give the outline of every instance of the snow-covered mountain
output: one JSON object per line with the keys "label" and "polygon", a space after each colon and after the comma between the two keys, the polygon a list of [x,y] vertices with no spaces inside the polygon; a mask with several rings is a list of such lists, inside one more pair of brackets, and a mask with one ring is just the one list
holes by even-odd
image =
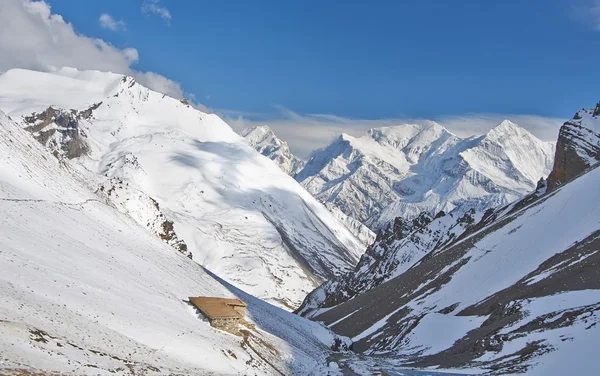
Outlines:
{"label": "snow-covered mountain", "polygon": [[543,142],[524,129],[506,119],[483,136],[460,139],[435,122],[426,122],[422,124],[409,124],[369,130],[366,135],[357,138],[344,134],[326,148],[314,154],[296,178],[305,188],[322,202],[334,204],[344,213],[376,230],[391,222],[397,217],[411,219],[426,211],[433,215],[442,210],[448,212],[460,206],[464,212],[470,209],[482,211],[487,208],[509,203],[534,189],[538,180],[548,175],[552,166],[554,147],[553,143]]}
{"label": "snow-covered mountain", "polygon": [[[293,177],[304,167],[305,163],[291,153],[286,142],[280,140],[268,126],[264,125],[244,129],[240,134],[259,152],[275,162],[284,172]],[[345,225],[362,243],[365,248],[373,242],[375,238],[375,234],[366,226],[359,221],[347,215],[336,206],[330,203],[325,203],[325,205],[339,221]]]}
{"label": "snow-covered mountain", "polygon": [[[266,303],[221,280],[153,235],[93,192],[95,183],[79,173],[71,162],[55,157],[29,134],[0,111],[0,211],[0,304],[0,375],[202,375],[206,374],[239,375],[327,374],[327,357],[332,354],[331,346],[339,347],[346,341],[321,326]],[[246,319],[257,325],[255,330],[245,330],[238,336],[215,329],[186,302],[190,296],[238,297],[248,304]]]}
{"label": "snow-covered mountain", "polygon": [[288,144],[284,141],[280,140],[268,126],[264,125],[260,126],[256,126],[244,129],[240,133],[248,142],[254,148],[263,155],[274,161],[284,172],[293,177],[304,167],[304,161],[293,155],[289,149]]}
{"label": "snow-covered mountain", "polygon": [[64,68],[54,73],[44,73],[25,70],[11,70],[0,76],[0,108],[52,150],[58,158],[69,157],[98,193],[150,231],[216,274],[253,295],[287,307],[296,307],[308,292],[325,280],[351,269],[365,249],[359,240],[325,208],[296,182],[265,157],[260,155],[218,117],[198,111],[185,102],[176,100],[143,87],[130,77],[114,74]]}
{"label": "snow-covered mountain", "polygon": [[[541,181],[536,190],[517,202],[484,212],[469,211],[461,216],[441,212],[433,218],[426,212],[411,221],[398,219],[378,236],[354,270],[342,278],[327,282],[308,296],[299,312],[327,325],[337,333],[352,338],[354,351],[386,358],[394,358],[417,367],[470,368],[502,374],[526,373],[534,375],[593,374],[598,370],[591,354],[600,342],[600,275],[597,266],[600,261],[600,200],[600,169],[597,162],[586,153],[587,169],[581,169],[580,163],[561,163],[558,157],[566,150],[581,150],[600,145],[600,135],[595,131],[600,112],[586,111],[587,117],[579,113],[578,131],[590,136],[565,138],[550,176],[571,176],[548,191],[546,181]],[[564,124],[560,134],[565,135],[574,124],[572,120]]]}

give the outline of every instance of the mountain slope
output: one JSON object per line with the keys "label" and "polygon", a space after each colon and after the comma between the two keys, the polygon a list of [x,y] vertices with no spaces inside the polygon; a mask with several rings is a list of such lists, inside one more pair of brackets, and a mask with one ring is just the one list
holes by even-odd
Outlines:
{"label": "mountain slope", "polygon": [[240,135],[246,139],[250,145],[263,155],[274,161],[284,172],[293,177],[304,167],[304,161],[292,154],[286,142],[280,140],[268,126],[264,125],[262,126],[257,126],[245,129],[240,132]]}
{"label": "mountain slope", "polygon": [[[69,162],[55,158],[41,145],[0,111],[0,162],[0,208],[4,214],[0,219],[0,314],[0,374],[119,374],[179,374],[183,375],[218,374],[260,375],[305,373],[322,373],[336,337],[322,327],[263,302],[225,283],[145,230],[130,218],[120,213],[88,189],[89,180],[79,174]],[[256,324],[258,329],[239,337],[214,329],[186,303],[188,296],[241,297],[248,305],[247,318]]]}
{"label": "mountain slope", "polygon": [[[287,143],[279,139],[268,126],[255,126],[241,131],[240,134],[259,152],[275,162],[284,172],[293,177],[304,167],[305,162],[294,156],[289,150]],[[365,248],[375,240],[375,234],[367,227],[359,221],[347,215],[334,205],[330,203],[325,203],[325,205],[339,221],[343,224],[361,241]]]}
{"label": "mountain slope", "polygon": [[[593,168],[553,191],[546,192],[545,181],[533,193],[520,200],[481,215],[474,212],[467,218],[451,218],[448,214],[432,219],[419,217],[421,223],[400,223],[381,234],[354,271],[341,280],[329,282],[311,294],[305,302],[302,312],[327,325],[336,332],[352,338],[354,351],[396,359],[417,367],[438,366],[449,368],[468,367],[501,374],[516,373],[559,375],[571,366],[584,374],[594,373],[595,364],[591,360],[594,338],[600,338],[600,273],[597,266],[600,261],[600,193],[596,188],[600,181],[600,168]],[[569,148],[578,150],[581,140],[572,139]],[[575,176],[577,165],[567,166],[567,175]],[[370,268],[370,273],[363,273],[362,266]]]}
{"label": "mountain slope", "polygon": [[448,214],[441,212],[433,218],[425,211],[415,219],[406,221],[397,216],[394,224],[379,232],[373,244],[369,246],[354,270],[341,277],[327,281],[307,296],[297,313],[307,317],[313,317],[372,289],[400,275],[409,269],[422,258],[431,252],[455,241],[468,229],[481,219],[482,214],[471,210],[463,214],[459,211],[460,217],[455,213]]}
{"label": "mountain slope", "polygon": [[[152,91],[136,83],[131,77],[94,71],[82,72],[65,68],[54,73],[12,70],[0,76],[0,107],[60,156],[72,157],[85,177],[121,210],[167,241],[186,245],[179,251],[193,255],[194,260],[235,285],[257,296],[287,307],[296,307],[306,294],[323,281],[353,268],[364,246],[326,209],[292,179],[266,158],[261,156],[217,116],[201,113],[187,104]],[[74,148],[81,152],[69,154]]]}
{"label": "mountain slope", "polygon": [[442,210],[449,212],[460,206],[465,211],[472,208],[481,211],[487,208],[506,204],[524,195],[535,187],[537,181],[550,172],[554,148],[552,144],[540,141],[524,129],[509,121],[504,121],[485,135],[461,140],[436,123],[410,124],[371,130],[363,137],[355,138],[345,134],[325,149],[315,154],[295,178],[310,192],[322,202],[334,204],[347,215],[360,221],[373,229],[381,228],[398,217],[411,219],[426,211],[433,215]]}

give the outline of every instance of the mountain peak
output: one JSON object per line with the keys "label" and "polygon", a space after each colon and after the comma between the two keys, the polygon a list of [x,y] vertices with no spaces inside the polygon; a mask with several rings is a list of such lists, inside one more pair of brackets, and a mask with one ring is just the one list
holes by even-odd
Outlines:
{"label": "mountain peak", "polygon": [[244,137],[252,147],[253,147],[260,153],[273,161],[286,173],[291,176],[295,176],[304,166],[304,162],[290,152],[288,143],[278,138],[270,127],[266,125],[259,125],[241,130],[240,135]]}
{"label": "mountain peak", "polygon": [[314,154],[298,178],[305,188],[323,202],[334,203],[344,214],[364,223],[376,230],[398,217],[411,219],[423,211],[433,213],[463,205],[468,201],[483,211],[491,206],[511,201],[534,189],[539,178],[549,173],[554,152],[553,146],[539,140],[508,119],[483,136],[473,139],[463,139],[448,132],[441,124],[431,121],[370,129],[366,135],[356,138],[343,134],[328,147]]}
{"label": "mountain peak", "polygon": [[526,129],[511,121],[506,119],[499,124],[488,131],[485,135],[485,139],[494,139],[492,140],[518,137],[522,137],[533,138],[538,139]]}
{"label": "mountain peak", "polygon": [[520,128],[517,124],[508,119],[504,119],[498,126],[499,127],[516,127]]}
{"label": "mountain peak", "polygon": [[494,130],[522,130],[525,129],[521,127],[517,124],[511,121],[512,120],[505,119],[499,124],[493,128],[491,129]]}
{"label": "mountain peak", "polygon": [[[260,155],[216,115],[206,115],[169,97],[146,88],[127,76],[66,70],[58,74],[20,70],[0,78],[0,108],[20,126],[30,132],[53,151],[61,150],[66,139],[74,146],[93,140],[93,147],[86,151],[89,158],[74,157],[69,162],[89,171],[89,187],[105,187],[111,201],[149,231],[157,229],[170,237],[174,231],[198,261],[235,285],[283,306],[294,307],[318,283],[352,267],[364,248],[345,226],[272,162]],[[302,163],[288,154],[287,145],[267,143],[267,150],[277,153],[294,170]],[[159,206],[170,218],[165,222],[156,214]],[[53,116],[56,110],[69,114],[69,118]]]}
{"label": "mountain peak", "polygon": [[240,135],[244,137],[251,134],[260,134],[265,135],[270,134],[274,135],[274,133],[270,127],[266,125],[258,125],[250,127],[243,129],[240,133]]}

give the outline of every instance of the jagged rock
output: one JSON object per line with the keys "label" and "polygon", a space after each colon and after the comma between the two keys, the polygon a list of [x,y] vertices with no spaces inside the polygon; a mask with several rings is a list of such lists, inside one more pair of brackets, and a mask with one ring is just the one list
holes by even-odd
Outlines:
{"label": "jagged rock", "polygon": [[441,211],[434,219],[427,211],[422,213],[414,219],[408,221],[398,217],[393,224],[388,224],[385,230],[380,230],[374,243],[369,246],[354,270],[339,278],[326,282],[316,290],[309,294],[297,312],[308,317],[316,315],[320,310],[338,305],[367,292],[394,278],[410,268],[429,253],[443,245],[448,245],[460,238],[462,234],[473,227],[483,217],[480,212],[471,209],[465,212],[459,211],[447,214]]}
{"label": "jagged rock", "polygon": [[573,119],[565,122],[560,129],[556,149],[554,164],[553,168],[548,178],[548,190],[551,191],[571,180],[599,161],[600,159],[600,119],[597,118],[600,114],[600,102],[593,110],[589,110],[583,109],[576,114]]}
{"label": "jagged rock", "polygon": [[[512,204],[492,210],[482,217],[461,217],[460,223],[474,223],[453,241],[439,244],[400,274],[369,290],[307,316],[330,327],[337,333],[354,339],[353,350],[361,353],[394,356],[411,360],[407,364],[415,368],[434,367],[446,368],[469,367],[487,370],[492,374],[527,373],[535,362],[544,362],[545,355],[561,349],[563,343],[579,336],[595,336],[600,318],[599,288],[600,276],[598,272],[600,233],[596,222],[589,220],[598,216],[598,192],[596,183],[600,180],[600,169],[594,167],[553,194],[540,195],[535,192]],[[449,336],[445,329],[465,325],[461,331]],[[426,228],[432,229],[438,227],[434,219]],[[449,339],[444,346],[436,346],[444,337]],[[342,292],[344,286],[328,285]],[[382,259],[387,257],[391,249],[382,254]]]}
{"label": "jagged rock", "polygon": [[[592,110],[584,110],[560,130],[564,148],[580,165],[557,163],[567,177],[559,190],[545,195],[548,184],[557,177],[555,168],[550,180],[538,179],[535,190],[520,200],[480,213],[470,210],[461,215],[439,214],[431,221],[415,220],[406,235],[407,220],[399,219],[378,234],[376,241],[361,260],[358,268],[344,279],[328,282],[307,297],[300,313],[333,329],[336,333],[353,338],[353,350],[361,353],[394,356],[409,360],[410,366],[447,368],[466,367],[487,370],[492,374],[527,373],[539,358],[561,349],[562,343],[581,336],[595,336],[600,317],[600,277],[597,266],[600,261],[600,230],[597,223],[600,173],[597,155],[599,121]],[[436,346],[447,335],[446,328],[455,328],[465,325],[461,331],[448,337],[445,346]],[[588,345],[579,339],[580,351]]]}
{"label": "jagged rock", "polygon": [[85,133],[79,126],[79,118],[92,116],[93,107],[79,113],[75,112],[69,112],[51,107],[48,107],[45,111],[24,117],[25,124],[31,124],[25,129],[32,133],[39,142],[48,147],[51,151],[70,159],[85,155],[90,148],[85,140]]}

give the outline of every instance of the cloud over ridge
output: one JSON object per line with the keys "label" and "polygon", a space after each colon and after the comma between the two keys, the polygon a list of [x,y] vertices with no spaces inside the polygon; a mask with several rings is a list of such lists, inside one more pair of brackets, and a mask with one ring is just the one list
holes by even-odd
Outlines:
{"label": "cloud over ridge", "polygon": [[[118,48],[101,39],[88,37],[77,33],[72,24],[65,22],[62,16],[52,13],[49,4],[44,1],[20,0],[1,0],[0,5],[0,58],[0,73],[12,68],[22,68],[43,71],[53,71],[65,66],[73,67],[82,70],[94,70],[115,72],[134,76],[141,83],[149,88],[179,99],[186,95],[179,83],[154,72],[140,72],[133,68],[140,58],[136,48]],[[113,26],[117,29],[121,26],[112,17],[103,19],[109,29]],[[99,22],[103,22],[101,16]],[[116,22],[114,25],[109,21]]]}

